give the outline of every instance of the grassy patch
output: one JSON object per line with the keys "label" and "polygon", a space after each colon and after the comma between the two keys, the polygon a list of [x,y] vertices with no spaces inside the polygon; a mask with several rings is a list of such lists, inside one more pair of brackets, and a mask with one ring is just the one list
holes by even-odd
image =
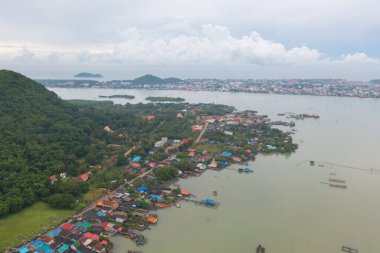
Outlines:
{"label": "grassy patch", "polygon": [[102,195],[103,191],[104,190],[98,189],[94,189],[92,190],[91,190],[83,195],[82,199],[86,204],[90,204],[91,203],[95,200],[97,199]]}
{"label": "grassy patch", "polygon": [[91,204],[91,203],[103,195],[103,190],[99,189],[92,189],[86,193],[80,198],[79,203],[74,210],[79,211],[85,208]]}
{"label": "grassy patch", "polygon": [[23,240],[27,240],[31,239],[39,234],[60,223],[68,218],[73,215],[73,210],[59,210],[50,208],[47,203],[39,202],[17,213],[8,216],[4,218],[0,219],[0,252],[2,252],[9,246],[17,246],[22,243]]}

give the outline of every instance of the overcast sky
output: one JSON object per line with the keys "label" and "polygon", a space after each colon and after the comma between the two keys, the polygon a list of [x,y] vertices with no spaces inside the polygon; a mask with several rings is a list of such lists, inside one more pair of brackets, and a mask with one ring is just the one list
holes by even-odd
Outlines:
{"label": "overcast sky", "polygon": [[342,78],[357,80],[367,80],[380,77],[380,0],[191,0],[16,0],[0,0],[0,67],[14,70],[35,78],[47,77],[52,78],[71,77],[81,71],[101,73],[108,79],[129,79],[148,73],[164,77],[177,76],[182,78],[205,77],[230,78]]}

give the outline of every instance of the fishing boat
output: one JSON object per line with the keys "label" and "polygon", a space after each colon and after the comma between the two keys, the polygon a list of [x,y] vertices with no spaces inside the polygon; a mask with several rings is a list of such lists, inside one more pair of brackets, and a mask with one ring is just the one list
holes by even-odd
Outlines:
{"label": "fishing boat", "polygon": [[330,178],[329,181],[331,182],[340,183],[344,183],[342,184],[346,183],[346,181],[341,179],[336,179]]}
{"label": "fishing boat", "polygon": [[303,114],[301,115],[305,118],[313,118],[318,119],[321,117],[317,114]]}
{"label": "fishing boat", "polygon": [[344,246],[343,245],[341,250],[344,252],[351,253],[357,253],[360,252],[356,249],[350,247]]}
{"label": "fishing boat", "polygon": [[346,185],[336,184],[329,184],[330,187],[339,188],[343,189],[347,189],[347,186]]}

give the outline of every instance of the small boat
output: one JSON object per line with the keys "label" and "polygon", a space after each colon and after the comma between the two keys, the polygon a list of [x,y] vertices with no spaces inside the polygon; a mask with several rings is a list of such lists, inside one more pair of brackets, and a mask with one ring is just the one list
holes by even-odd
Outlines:
{"label": "small boat", "polygon": [[347,182],[346,181],[341,179],[330,178],[329,180],[330,182],[341,183],[343,184]]}
{"label": "small boat", "polygon": [[244,168],[243,171],[245,173],[249,173],[253,171],[248,168]]}
{"label": "small boat", "polygon": [[256,253],[265,253],[265,248],[262,246],[260,245],[262,244],[258,245],[256,249]]}
{"label": "small boat", "polygon": [[332,187],[336,188],[347,189],[347,186],[346,185],[336,184],[331,184],[330,182],[329,186]]}

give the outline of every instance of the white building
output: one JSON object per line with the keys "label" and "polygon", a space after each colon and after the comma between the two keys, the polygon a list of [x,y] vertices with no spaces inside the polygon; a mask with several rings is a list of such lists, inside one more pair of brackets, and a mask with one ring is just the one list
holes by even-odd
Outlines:
{"label": "white building", "polygon": [[155,142],[154,147],[156,148],[160,148],[162,147],[167,143],[168,139],[167,137],[161,137],[163,138],[159,141]]}

